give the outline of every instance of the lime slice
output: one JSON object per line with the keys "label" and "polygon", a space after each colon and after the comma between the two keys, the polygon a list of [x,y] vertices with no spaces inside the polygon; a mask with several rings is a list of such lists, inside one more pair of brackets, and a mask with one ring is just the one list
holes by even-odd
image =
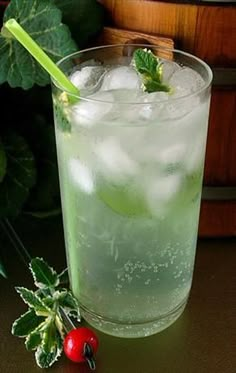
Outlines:
{"label": "lime slice", "polygon": [[134,216],[138,217],[150,215],[150,212],[143,197],[136,191],[126,186],[103,185],[102,187],[98,189],[97,193],[100,199],[110,208],[116,213],[125,216]]}

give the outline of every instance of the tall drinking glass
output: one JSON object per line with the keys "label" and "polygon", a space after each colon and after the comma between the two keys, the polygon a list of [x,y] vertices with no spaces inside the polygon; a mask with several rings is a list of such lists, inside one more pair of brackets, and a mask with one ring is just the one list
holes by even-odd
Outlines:
{"label": "tall drinking glass", "polygon": [[201,60],[184,52],[147,46],[163,62],[162,69],[163,79],[171,88],[170,92],[144,92],[140,77],[134,69],[132,59],[134,50],[145,46],[128,45],[93,48],[76,53],[61,60],[58,65],[80,89],[80,97],[64,92],[53,82],[53,96],[58,159],[65,239],[71,288],[79,303],[82,315],[91,325],[106,333],[122,337],[141,337],[150,335],[165,329],[179,317],[185,308],[192,282],[198,226],[207,131],[212,74],[210,68]]}

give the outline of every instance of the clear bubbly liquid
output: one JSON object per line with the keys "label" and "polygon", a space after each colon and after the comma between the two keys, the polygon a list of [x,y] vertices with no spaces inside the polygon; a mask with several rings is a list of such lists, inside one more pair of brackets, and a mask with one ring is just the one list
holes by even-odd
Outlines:
{"label": "clear bubbly liquid", "polygon": [[[177,318],[185,306],[191,285],[195,254],[203,168],[208,112],[208,102],[197,106],[187,115],[181,118],[138,127],[132,126],[97,125],[90,128],[76,128],[69,134],[56,129],[58,157],[66,246],[72,291],[79,301],[84,317],[94,326],[110,334],[126,337],[138,337],[152,334],[165,328]],[[103,148],[108,148],[107,158],[114,139],[124,151],[128,158],[121,154],[110,154],[110,159],[104,160]]]}

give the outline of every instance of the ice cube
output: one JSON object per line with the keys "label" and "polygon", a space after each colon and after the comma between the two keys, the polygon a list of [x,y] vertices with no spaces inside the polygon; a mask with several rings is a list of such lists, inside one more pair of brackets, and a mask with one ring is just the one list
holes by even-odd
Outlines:
{"label": "ice cube", "polygon": [[181,184],[181,179],[182,179],[181,175],[177,174],[170,174],[172,175],[165,176],[161,176],[161,175],[155,180],[151,182],[148,188],[148,192],[151,201],[163,201],[165,202],[169,200],[175,196],[179,189]]}
{"label": "ice cube", "polygon": [[183,162],[187,149],[187,145],[186,145],[183,143],[180,143],[176,144],[172,144],[172,145],[161,150],[159,152],[158,156],[159,160],[163,166],[173,165],[175,164],[179,164]]}
{"label": "ice cube", "polygon": [[[114,95],[115,101],[119,106],[119,103],[134,103],[139,102],[139,98],[138,91],[134,90],[127,89],[125,88],[120,88],[122,89],[118,89],[110,90],[110,92]],[[125,108],[123,105],[121,106],[124,108]]]}
{"label": "ice cube", "polygon": [[[119,102],[123,102],[127,103],[130,102],[130,105],[120,105],[120,107],[118,103],[117,111],[119,114],[119,120],[123,120],[128,124],[142,125],[146,121],[152,121],[157,119],[161,110],[162,110],[164,106],[162,102],[167,100],[167,94],[163,92],[157,92],[148,94],[138,91],[126,90],[114,90],[114,95]],[[123,91],[125,92],[121,98],[120,94]],[[119,97],[115,94],[119,92]]]}
{"label": "ice cube", "polygon": [[140,96],[139,101],[141,103],[143,103],[143,105],[138,105],[137,107],[138,111],[138,115],[140,119],[149,120],[153,120],[158,119],[160,112],[163,110],[164,106],[163,102],[164,102],[169,99],[168,98],[168,93],[164,92],[155,92],[151,93],[144,93],[144,94]]}
{"label": "ice cube", "polygon": [[127,176],[131,176],[136,174],[138,170],[138,165],[125,151],[119,142],[119,140],[112,136],[105,139],[98,144],[94,150],[96,157],[96,161],[100,166],[101,171],[106,177],[116,181],[123,181]]}
{"label": "ice cube", "polygon": [[69,172],[73,181],[74,182],[85,192],[89,194],[93,193],[94,189],[94,183],[93,179],[92,174],[88,167],[84,164],[78,159],[74,159],[70,159],[69,162]]}
{"label": "ice cube", "polygon": [[168,82],[172,76],[176,71],[181,69],[180,65],[175,62],[166,60],[163,63],[163,80],[164,82]]}
{"label": "ice cube", "polygon": [[195,92],[202,88],[204,85],[204,81],[200,74],[197,73],[197,72],[190,68],[186,67],[185,67],[176,71],[171,77],[169,81],[169,83],[172,87],[173,89],[173,93],[172,98],[178,97],[185,96]]}
{"label": "ice cube", "polygon": [[91,127],[96,123],[102,122],[108,114],[112,112],[114,98],[112,94],[108,92],[98,92],[89,96],[85,99],[81,99],[78,103],[72,106],[70,113],[72,123],[78,126]]}
{"label": "ice cube", "polygon": [[79,70],[73,72],[70,78],[71,82],[81,90],[82,94],[83,94],[84,89],[86,93],[89,91],[93,92],[100,87],[99,83],[101,84],[105,71],[105,68],[102,66],[86,66]]}
{"label": "ice cube", "polygon": [[159,177],[155,180],[149,181],[149,183],[146,187],[146,199],[150,209],[155,215],[159,217],[163,217],[168,210],[168,203],[173,199],[180,189],[182,179],[181,175],[177,174],[172,174],[167,176],[163,176],[159,175]]}
{"label": "ice cube", "polygon": [[101,88],[103,91],[115,89],[121,89],[123,88],[136,90],[140,89],[141,85],[141,83],[138,75],[135,70],[131,67],[127,66],[121,66],[113,69],[109,71],[105,74]]}

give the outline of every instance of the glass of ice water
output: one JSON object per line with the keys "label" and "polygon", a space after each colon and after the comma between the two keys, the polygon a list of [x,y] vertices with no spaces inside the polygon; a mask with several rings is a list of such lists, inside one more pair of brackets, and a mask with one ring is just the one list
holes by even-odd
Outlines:
{"label": "glass of ice water", "polygon": [[147,46],[163,63],[163,79],[171,88],[171,92],[144,92],[140,77],[134,69],[132,58],[135,49],[146,47],[135,45],[119,45],[94,48],[70,55],[59,62],[60,67],[80,89],[80,97],[71,96],[53,83],[53,96],[59,172],[66,248],[71,287],[80,304],[82,316],[92,325],[103,332],[121,337],[141,337],[150,335],[165,329],[179,317],[185,308],[191,287],[197,237],[209,109],[212,74],[210,68],[201,60],[187,53]]}

